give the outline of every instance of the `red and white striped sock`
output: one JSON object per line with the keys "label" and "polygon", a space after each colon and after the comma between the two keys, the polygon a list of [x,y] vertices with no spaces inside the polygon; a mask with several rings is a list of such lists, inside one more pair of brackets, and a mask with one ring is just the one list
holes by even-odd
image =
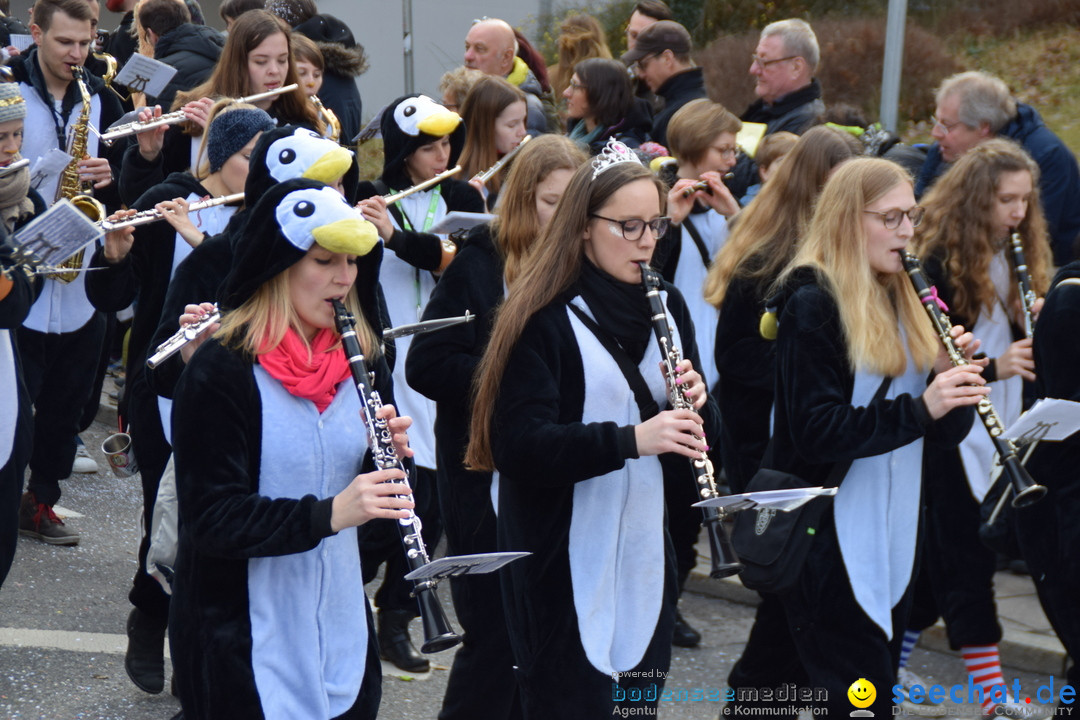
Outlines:
{"label": "red and white striped sock", "polygon": [[966,646],[961,648],[966,670],[975,685],[983,689],[982,710],[984,715],[991,715],[997,703],[1007,701],[1006,684],[1001,670],[998,645],[986,646]]}

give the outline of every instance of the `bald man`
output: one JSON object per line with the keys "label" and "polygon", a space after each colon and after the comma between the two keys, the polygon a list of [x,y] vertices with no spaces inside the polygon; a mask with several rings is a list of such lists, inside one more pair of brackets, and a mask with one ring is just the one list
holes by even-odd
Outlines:
{"label": "bald man", "polygon": [[513,29],[508,23],[499,19],[487,19],[473,24],[465,40],[464,62],[467,68],[479,70],[485,74],[504,78],[525,92],[528,107],[527,126],[531,136],[549,131],[545,113],[544,102],[549,101],[539,82],[522,59],[517,56],[517,43]]}

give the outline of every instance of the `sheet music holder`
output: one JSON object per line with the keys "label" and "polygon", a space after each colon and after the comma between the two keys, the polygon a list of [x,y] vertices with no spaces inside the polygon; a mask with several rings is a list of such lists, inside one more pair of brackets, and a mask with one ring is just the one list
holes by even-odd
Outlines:
{"label": "sheet music holder", "polygon": [[495,215],[487,213],[477,213],[458,211],[450,211],[441,220],[429,229],[430,233],[441,235],[450,235],[458,232],[465,231],[492,221]]}
{"label": "sheet music holder", "polygon": [[728,514],[761,507],[772,508],[780,511],[789,512],[801,506],[817,496],[835,496],[837,487],[815,487],[759,491],[713,498],[694,503],[693,507],[716,507]]}
{"label": "sheet music holder", "polygon": [[80,250],[103,235],[103,231],[66,198],[53,204],[48,210],[20,229],[11,237],[16,249],[16,259],[24,259],[49,267],[56,267],[73,256]]}
{"label": "sheet music holder", "polygon": [[465,575],[486,574],[497,570],[515,560],[531,555],[531,552],[496,552],[445,557],[430,562],[404,576],[406,580],[415,581],[428,580],[438,582],[446,578]]}
{"label": "sheet music holder", "polygon": [[1019,444],[1026,444],[1036,441],[1060,441],[1066,439],[1080,429],[1080,403],[1056,398],[1044,398],[1036,401],[1028,411],[1024,412],[1016,422],[1003,433],[1002,438],[1013,440]]}

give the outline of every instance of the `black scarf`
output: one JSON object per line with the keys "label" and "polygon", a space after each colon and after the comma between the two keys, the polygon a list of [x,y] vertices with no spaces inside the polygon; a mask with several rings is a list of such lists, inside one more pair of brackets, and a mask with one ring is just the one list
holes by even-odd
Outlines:
{"label": "black scarf", "polygon": [[639,283],[629,284],[618,280],[594,265],[586,257],[583,261],[578,288],[598,324],[612,335],[635,363],[640,363],[650,340],[651,326],[651,314],[643,285]]}

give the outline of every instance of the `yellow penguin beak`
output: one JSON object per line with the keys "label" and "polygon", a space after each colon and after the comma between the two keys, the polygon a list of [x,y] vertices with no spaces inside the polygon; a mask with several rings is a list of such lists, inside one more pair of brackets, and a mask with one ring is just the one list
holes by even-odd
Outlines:
{"label": "yellow penguin beak", "polygon": [[304,178],[330,184],[341,178],[347,171],[352,164],[354,153],[342,147],[337,147],[322,156],[302,174]]}
{"label": "yellow penguin beak", "polygon": [[314,229],[312,234],[318,244],[331,252],[349,254],[359,256],[365,255],[372,250],[379,240],[378,233],[375,227],[371,222],[358,218],[345,218]]}
{"label": "yellow penguin beak", "polygon": [[442,137],[448,135],[456,129],[461,121],[461,117],[453,111],[447,110],[433,113],[419,122],[417,126],[420,131],[426,134],[436,137]]}

